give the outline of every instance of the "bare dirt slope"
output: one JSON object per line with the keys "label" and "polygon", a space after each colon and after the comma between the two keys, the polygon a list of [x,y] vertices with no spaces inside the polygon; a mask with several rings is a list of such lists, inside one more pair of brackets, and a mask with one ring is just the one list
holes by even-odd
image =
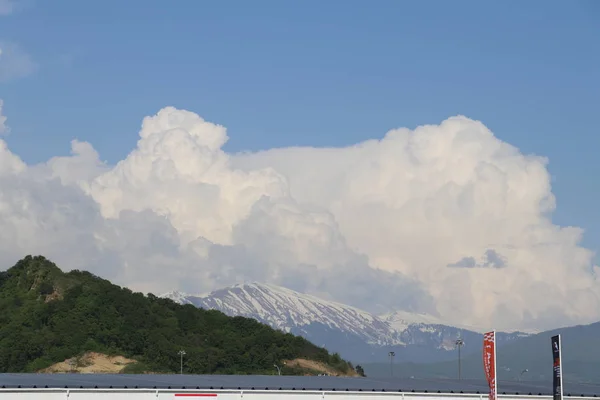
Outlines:
{"label": "bare dirt slope", "polygon": [[[76,357],[54,364],[49,367],[39,371],[41,373],[67,373],[71,372],[82,373],[120,373],[128,365],[137,361],[120,356],[109,356],[105,354],[93,352],[88,352],[80,357]],[[350,370],[345,374],[338,371],[320,362],[299,358],[292,360],[286,360],[285,365],[292,367],[298,367],[306,370],[333,376],[359,376],[354,370]]]}
{"label": "bare dirt slope", "polygon": [[286,360],[285,363],[287,366],[294,367],[299,367],[303,369],[314,371],[332,376],[359,376],[355,371],[351,369],[345,374],[330,367],[320,362],[315,361],[306,359],[299,358],[292,360]]}
{"label": "bare dirt slope", "polygon": [[129,359],[122,356],[109,356],[104,354],[92,352],[89,352],[80,357],[74,357],[53,365],[40,371],[42,373],[66,373],[70,372],[87,373],[119,373],[129,364],[137,362],[135,360]]}

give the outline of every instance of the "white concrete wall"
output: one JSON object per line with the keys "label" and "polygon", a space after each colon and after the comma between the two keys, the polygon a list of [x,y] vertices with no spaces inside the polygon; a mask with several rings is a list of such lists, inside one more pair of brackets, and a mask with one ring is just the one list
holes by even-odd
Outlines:
{"label": "white concrete wall", "polygon": [[[7,400],[161,400],[182,400],[186,399],[211,400],[488,400],[487,394],[456,394],[380,392],[355,392],[281,391],[277,390],[265,391],[199,390],[162,390],[140,389],[0,389],[0,400]],[[533,396],[499,395],[499,400],[551,400],[552,396]],[[599,398],[571,396],[570,400],[597,400]]]}

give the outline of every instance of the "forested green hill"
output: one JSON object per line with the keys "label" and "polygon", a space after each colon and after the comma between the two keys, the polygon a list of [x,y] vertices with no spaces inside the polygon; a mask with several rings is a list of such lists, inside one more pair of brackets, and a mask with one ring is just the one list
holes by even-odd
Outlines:
{"label": "forested green hill", "polygon": [[[139,361],[130,367],[130,372],[179,372],[179,350],[185,350],[185,369],[187,373],[217,373],[230,374],[273,373],[275,363],[282,366],[282,361],[301,358],[321,362],[342,374],[354,372],[351,366],[336,354],[332,355],[302,338],[277,331],[252,319],[237,317],[233,318],[216,311],[199,309],[191,305],[182,305],[149,294],[135,293],[128,289],[119,287],[88,272],[74,271],[65,274],[53,263],[41,256],[27,256],[10,269],[0,273],[0,372],[33,372],[89,351],[122,355]],[[300,374],[308,371],[284,366],[282,374]]]}

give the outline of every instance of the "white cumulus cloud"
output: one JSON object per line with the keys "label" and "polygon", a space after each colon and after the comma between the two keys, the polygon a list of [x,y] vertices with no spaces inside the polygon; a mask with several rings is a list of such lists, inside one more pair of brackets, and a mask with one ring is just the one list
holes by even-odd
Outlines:
{"label": "white cumulus cloud", "polygon": [[160,292],[177,288],[185,291],[202,292],[241,281],[256,280],[283,285],[378,312],[400,309],[436,314],[450,323],[498,329],[540,329],[566,323],[589,322],[600,319],[600,287],[590,251],[580,246],[581,229],[554,225],[549,217],[555,206],[545,159],[526,155],[495,137],[482,123],[458,115],[439,124],[390,131],[382,138],[342,148],[284,148],[255,153],[229,154],[221,149],[228,138],[225,127],[208,122],[194,113],[169,107],[143,120],[136,149],[115,165],[106,165],[89,143],[73,141],[71,156],[54,158],[40,165],[27,165],[0,140],[0,262],[7,267],[26,254],[45,254],[67,269],[85,269],[138,290]]}

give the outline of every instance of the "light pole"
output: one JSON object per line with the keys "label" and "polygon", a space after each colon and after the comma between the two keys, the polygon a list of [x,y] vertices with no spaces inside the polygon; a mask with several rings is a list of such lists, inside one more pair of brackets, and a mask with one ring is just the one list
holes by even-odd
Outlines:
{"label": "light pole", "polygon": [[395,352],[391,351],[388,354],[390,358],[390,372],[392,378],[393,376],[393,359],[395,355]]}
{"label": "light pole", "polygon": [[458,338],[455,342],[456,345],[458,350],[458,379],[461,380],[461,348],[463,344],[464,346],[464,341],[460,338]]}
{"label": "light pole", "polygon": [[281,371],[279,366],[276,364],[274,364],[274,366],[277,370],[278,371],[278,375],[281,375]]}
{"label": "light pole", "polygon": [[529,371],[528,370],[527,368],[525,369],[520,373],[519,377],[519,381],[521,381],[523,374],[524,374]]}
{"label": "light pole", "polygon": [[178,353],[180,356],[180,374],[183,374],[183,356],[187,354],[186,353],[184,350],[180,350]]}
{"label": "light pole", "polygon": [[76,358],[73,358],[69,360],[68,363],[70,365],[72,374],[74,371],[75,373],[77,363],[75,359]]}

